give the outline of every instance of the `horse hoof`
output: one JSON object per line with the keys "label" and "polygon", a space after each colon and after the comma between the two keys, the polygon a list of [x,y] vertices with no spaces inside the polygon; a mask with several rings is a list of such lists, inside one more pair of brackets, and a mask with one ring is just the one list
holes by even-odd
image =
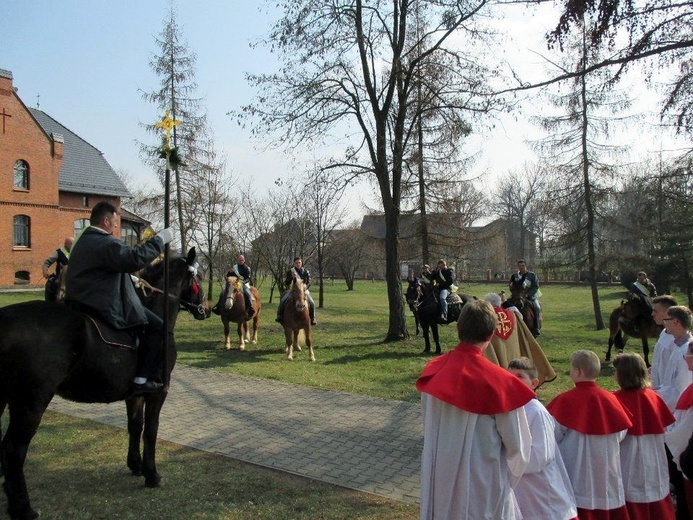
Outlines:
{"label": "horse hoof", "polygon": [[298,352],[302,352],[302,350],[300,346],[296,346],[295,348],[294,346],[294,350]]}
{"label": "horse hoof", "polygon": [[156,474],[154,476],[145,478],[145,487],[150,488],[155,488],[159,487],[161,482],[161,478],[160,475]]}
{"label": "horse hoof", "polygon": [[310,359],[311,362],[315,362],[316,360],[317,359],[313,356],[311,356]]}
{"label": "horse hoof", "polygon": [[245,346],[241,345],[240,347],[239,345],[239,350],[241,351],[245,351]]}
{"label": "horse hoof", "polygon": [[287,357],[287,361],[293,361],[293,357]]}

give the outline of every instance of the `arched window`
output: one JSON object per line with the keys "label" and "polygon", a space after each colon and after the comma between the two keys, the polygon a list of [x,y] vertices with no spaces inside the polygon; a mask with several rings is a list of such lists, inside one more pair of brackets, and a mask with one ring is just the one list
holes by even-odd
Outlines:
{"label": "arched window", "polygon": [[29,271],[25,271],[23,270],[21,271],[16,271],[15,274],[15,279],[14,283],[18,285],[22,285],[30,283],[30,275]]}
{"label": "arched window", "polygon": [[30,217],[23,215],[14,215],[13,238],[13,245],[16,247],[30,247]]}
{"label": "arched window", "polygon": [[80,235],[84,229],[90,225],[90,223],[89,219],[76,219],[74,222],[74,231],[73,235],[75,239],[76,240]]}
{"label": "arched window", "polygon": [[14,165],[14,188],[28,190],[29,188],[29,167],[28,163],[22,160],[17,160]]}

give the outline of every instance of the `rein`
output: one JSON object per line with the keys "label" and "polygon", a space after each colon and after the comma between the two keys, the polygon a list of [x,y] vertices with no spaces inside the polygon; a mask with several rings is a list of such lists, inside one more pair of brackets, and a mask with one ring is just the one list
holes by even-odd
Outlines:
{"label": "rein", "polygon": [[193,314],[205,315],[205,307],[201,304],[195,304],[182,300],[179,296],[164,292],[163,290],[153,286],[144,279],[131,275],[136,287],[140,289],[146,299],[151,293],[155,293],[163,295],[173,300],[178,300],[180,309],[185,310]]}

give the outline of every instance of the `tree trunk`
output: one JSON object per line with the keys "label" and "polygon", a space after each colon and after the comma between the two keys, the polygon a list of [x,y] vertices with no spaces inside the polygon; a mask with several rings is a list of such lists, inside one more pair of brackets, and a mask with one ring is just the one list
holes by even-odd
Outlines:
{"label": "tree trunk", "polygon": [[399,254],[399,231],[398,227],[399,221],[399,210],[393,206],[385,208],[386,233],[385,238],[386,262],[386,275],[389,309],[389,326],[387,335],[385,341],[397,341],[408,338],[403,301],[402,284],[400,277]]}

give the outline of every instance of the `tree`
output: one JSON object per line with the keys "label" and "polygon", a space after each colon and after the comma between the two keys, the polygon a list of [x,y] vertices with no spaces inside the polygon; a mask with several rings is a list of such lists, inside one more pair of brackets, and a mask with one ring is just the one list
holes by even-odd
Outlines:
{"label": "tree", "polygon": [[[464,74],[471,47],[460,50],[460,45],[451,36],[459,34],[470,47],[478,34],[471,29],[473,19],[489,4],[489,0],[473,0],[463,3],[453,0],[396,0],[367,2],[363,0],[298,0],[294,2],[275,2],[283,14],[264,43],[279,53],[283,65],[276,74],[248,75],[249,82],[260,91],[257,100],[241,110],[239,118],[251,117],[254,124],[253,132],[265,136],[274,133],[281,144],[292,145],[326,141],[334,131],[342,135],[345,127],[354,140],[348,147],[341,165],[353,175],[368,175],[377,184],[386,222],[385,258],[389,311],[389,324],[385,341],[404,339],[407,333],[399,268],[399,223],[402,201],[404,156],[411,134],[406,127],[412,120],[413,100],[416,95],[415,79],[420,76],[423,64],[435,61],[437,57],[448,56],[451,62],[445,89],[439,90],[436,106],[442,111],[475,110],[481,112],[489,109],[489,97],[478,97],[479,82],[469,83],[469,78]],[[423,35],[417,37],[411,22],[416,7],[426,8],[429,22]]]}
{"label": "tree", "polygon": [[[623,110],[627,105],[627,100],[618,99],[615,92],[600,87],[608,82],[608,77],[599,78],[596,72],[590,75],[578,74],[571,81],[568,93],[553,98],[554,104],[563,112],[554,116],[542,117],[543,128],[551,134],[540,145],[540,149],[551,156],[557,178],[551,191],[553,200],[557,202],[565,215],[563,237],[566,244],[576,248],[579,261],[586,262],[589,271],[596,328],[601,331],[604,327],[598,294],[596,273],[597,257],[596,251],[598,204],[602,196],[599,181],[613,172],[613,166],[604,161],[605,156],[618,152],[616,148],[597,139],[608,134],[608,126],[614,122],[613,114]],[[598,58],[599,48],[590,45],[586,21],[581,32],[566,49],[576,60],[571,70],[584,71]],[[601,79],[601,84],[594,84],[597,79]]]}
{"label": "tree", "polygon": [[318,308],[324,308],[324,291],[323,282],[327,262],[326,245],[334,229],[341,224],[346,214],[346,209],[339,205],[346,186],[343,182],[330,178],[325,170],[317,168],[310,176],[306,193],[310,219],[315,228],[315,234],[319,287]]}
{"label": "tree", "polygon": [[495,194],[495,206],[499,216],[516,225],[518,232],[518,251],[521,258],[527,257],[530,252],[528,246],[527,231],[537,233],[537,220],[540,214],[539,206],[539,200],[545,189],[545,173],[540,167],[526,165],[523,170],[510,172],[499,180]]}
{"label": "tree", "polygon": [[[177,14],[171,3],[164,28],[155,42],[160,52],[151,59],[150,66],[160,80],[159,89],[141,93],[145,100],[155,104],[162,113],[166,110],[170,110],[170,116],[181,124],[173,129],[172,144],[176,151],[172,167],[174,175],[177,218],[182,250],[186,250],[196,216],[190,212],[191,204],[185,197],[197,183],[195,176],[201,169],[214,168],[209,161],[213,154],[211,142],[208,131],[206,114],[202,108],[201,99],[194,96],[197,86],[195,79],[196,55],[191,52],[182,38],[182,31],[177,21]],[[161,173],[160,158],[161,145],[148,145],[140,142],[141,155],[145,163],[154,167]],[[141,125],[151,134],[160,136],[160,129],[153,123]],[[163,185],[163,178],[160,173],[160,179]]]}
{"label": "tree", "polygon": [[363,267],[363,263],[367,254],[367,241],[360,229],[359,222],[355,222],[343,229],[333,231],[332,238],[329,244],[329,250],[328,261],[331,268],[340,272],[345,280],[348,291],[354,291],[354,282],[356,273]]}
{"label": "tree", "polygon": [[[647,59],[656,59],[661,67],[673,72],[673,80],[667,85],[662,114],[670,114],[678,131],[688,133],[693,132],[693,56],[691,52],[693,45],[693,33],[690,29],[693,21],[693,3],[689,0],[600,0],[563,0],[564,10],[555,29],[547,35],[549,44],[562,47],[573,31],[582,32],[584,21],[589,20],[590,44],[608,44],[610,52],[609,58],[596,60],[583,70],[566,73],[561,78],[587,73],[607,67],[619,66],[618,75],[622,74],[631,64]],[[663,75],[649,71],[657,81]]]}

